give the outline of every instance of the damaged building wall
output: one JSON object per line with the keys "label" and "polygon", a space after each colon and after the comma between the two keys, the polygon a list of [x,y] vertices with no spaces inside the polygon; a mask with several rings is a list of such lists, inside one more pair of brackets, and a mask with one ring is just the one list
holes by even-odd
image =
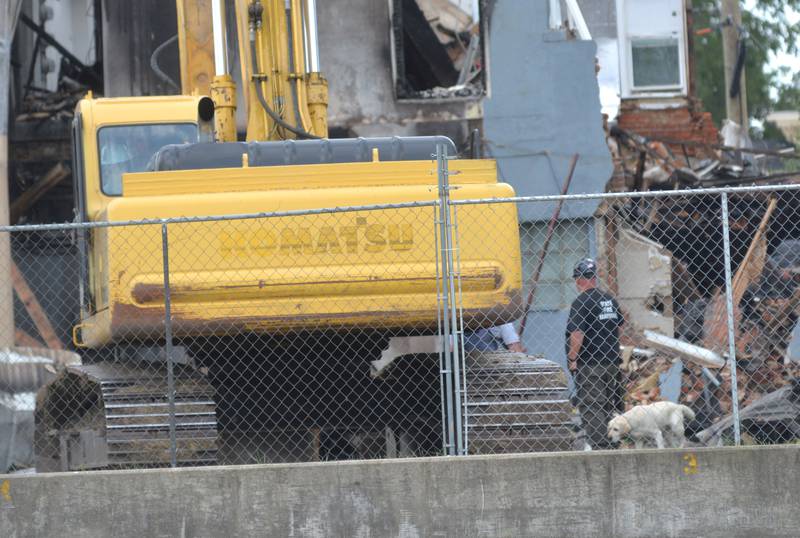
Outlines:
{"label": "damaged building wall", "polygon": [[61,2],[54,0],[25,0],[21,6],[20,18],[14,38],[11,79],[10,161],[11,165],[9,187],[12,203],[11,224],[39,222],[61,222],[73,219],[71,173],[70,128],[75,104],[90,89],[102,93],[102,73],[98,59],[102,56],[102,33],[99,28],[100,0],[76,0],[72,2]]}
{"label": "damaged building wall", "polygon": [[[614,169],[605,139],[595,68],[596,45],[592,42],[569,39],[564,32],[548,30],[548,3],[517,0],[496,3],[490,23],[491,96],[484,101],[485,150],[497,160],[500,179],[513,185],[519,196],[559,194],[567,175],[570,159],[576,153],[580,154],[569,193],[603,192]],[[570,274],[562,269],[564,295],[560,304],[540,304],[535,301],[526,321],[528,328],[523,336],[526,347],[533,353],[544,353],[548,358],[566,366],[563,332],[536,328],[565,327],[568,307],[575,293]],[[569,241],[581,241],[582,255],[594,255],[596,250],[592,217],[598,206],[598,200],[564,203],[558,228],[580,230],[584,238],[573,238]],[[538,203],[518,204],[520,219],[534,226],[545,227],[555,208],[555,203]],[[574,248],[548,254],[563,257],[558,260],[560,267],[570,270],[580,254]],[[524,269],[529,273],[528,263],[536,258],[538,250],[523,246]]]}
{"label": "damaged building wall", "polygon": [[[618,119],[620,128],[650,138],[687,141],[691,143],[712,144],[717,142],[718,134],[709,113],[703,111],[702,103],[694,95],[691,72],[691,5],[683,0],[665,0],[651,7],[664,23],[656,26],[652,22],[653,10],[643,9],[633,0],[577,0],[593,38],[598,45],[599,75],[603,110],[612,119]],[[649,36],[654,30],[662,39],[674,37],[685,52],[681,68],[683,73],[681,87],[666,91],[649,92],[632,88],[635,67],[630,57],[631,51],[626,49],[640,36]],[[636,67],[643,69],[640,74],[652,74],[661,66],[650,67],[640,60]],[[687,149],[688,153],[694,155],[695,147],[690,145]],[[670,25],[675,30],[669,33]],[[672,26],[666,19],[673,20]],[[623,14],[616,13],[619,8]]]}
{"label": "damaged building wall", "polygon": [[[329,122],[332,137],[444,134],[460,144],[466,140],[469,129],[468,121],[481,119],[481,98],[416,100],[412,102],[396,100],[392,68],[390,6],[388,1],[376,2],[372,0],[340,0],[317,3],[318,13],[321,69],[329,82]],[[177,21],[174,2],[104,0],[104,41],[107,96],[177,94],[177,89],[156,75],[150,65],[151,56],[157,47],[176,34]],[[177,44],[166,48],[158,57],[161,69],[174,80],[179,82],[178,49]],[[234,41],[229,41],[230,68],[238,75],[238,52]],[[243,130],[245,114],[239,114],[239,129]],[[230,40],[236,39],[229,28]]]}
{"label": "damaged building wall", "polygon": [[671,275],[672,270],[671,257],[663,246],[635,232],[622,228],[616,241],[616,263],[617,281],[625,284],[618,287],[617,298],[620,304],[630,317],[630,321],[634,323],[642,330],[652,330],[671,337],[674,333]]}
{"label": "damaged building wall", "polygon": [[[637,100],[623,100],[618,120],[618,124],[621,129],[638,134],[647,138],[662,140],[680,141],[691,143],[686,148],[687,154],[694,155],[697,147],[692,143],[701,144],[716,144],[719,139],[718,131],[714,124],[710,113],[702,110],[702,105],[699,101],[690,98],[677,106],[665,106],[657,108],[649,107],[647,101]],[[678,151],[682,151],[679,144],[674,146]]]}
{"label": "damaged building wall", "polygon": [[427,101],[403,102],[396,99],[392,72],[390,7],[388,1],[360,0],[339,0],[335,2],[318,2],[318,8],[321,68],[329,82],[329,123],[334,134],[341,136],[398,136],[435,134],[449,136],[459,145],[467,138],[468,128],[466,120],[479,119],[481,115],[481,103],[479,99],[451,101],[438,99]]}
{"label": "damaged building wall", "polygon": [[[49,0],[31,11],[35,17],[38,10],[40,22],[43,11],[42,6],[47,6],[51,11],[45,11],[50,18],[47,23],[47,27],[54,38],[86,65],[92,65],[95,61],[96,50],[94,26],[94,0],[72,0],[68,2]],[[59,76],[58,66],[62,56],[53,47],[48,47],[45,53],[52,68],[47,70],[45,87],[52,90],[57,88]]]}
{"label": "damaged building wall", "polygon": [[[17,111],[23,98],[28,92],[27,85],[39,91],[56,91],[63,75],[61,62],[63,57],[60,51],[43,40],[36,44],[37,35],[29,25],[41,25],[48,36],[69,52],[79,61],[87,66],[94,65],[97,53],[94,13],[96,0],[75,0],[68,2],[52,0],[23,0],[20,4],[21,20],[16,29],[13,48],[12,107]],[[31,64],[35,53],[35,65]]]}
{"label": "damaged building wall", "polygon": [[[175,1],[139,0],[133,2],[126,0],[103,0],[103,35],[105,95],[109,97],[174,94],[180,93],[180,89],[159,78],[150,65],[151,56],[157,47],[177,34],[177,18]],[[177,43],[167,48],[159,57],[159,64],[162,70],[178,83],[180,82],[178,48]]]}
{"label": "damaged building wall", "polygon": [[[548,8],[546,3],[518,1],[497,3],[492,16],[490,58],[492,85],[491,96],[484,101],[484,123],[486,147],[498,161],[501,178],[515,187],[517,194],[522,196],[558,194],[564,181],[572,155],[579,152],[580,156],[569,193],[602,192],[613,171],[611,157],[606,144],[600,108],[598,85],[594,70],[596,47],[593,42],[568,39],[565,32],[548,30]],[[592,215],[599,204],[596,200],[566,203],[561,216],[565,218],[584,218]],[[520,205],[520,217],[522,221],[545,220],[551,216],[554,203]]]}

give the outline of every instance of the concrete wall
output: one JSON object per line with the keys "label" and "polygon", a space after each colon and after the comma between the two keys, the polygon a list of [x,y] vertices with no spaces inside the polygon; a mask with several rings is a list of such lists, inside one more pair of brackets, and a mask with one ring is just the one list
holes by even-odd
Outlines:
{"label": "concrete wall", "polygon": [[572,536],[701,536],[706,537],[797,536],[800,526],[798,466],[800,462],[800,446],[763,448],[625,451],[543,455],[526,455],[236,467],[164,471],[86,473],[27,476],[0,476],[0,529],[9,538],[33,536],[131,537],[308,536],[404,536]]}

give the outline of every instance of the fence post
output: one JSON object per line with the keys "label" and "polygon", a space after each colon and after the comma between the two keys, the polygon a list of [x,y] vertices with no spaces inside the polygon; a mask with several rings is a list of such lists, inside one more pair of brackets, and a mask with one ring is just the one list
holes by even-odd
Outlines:
{"label": "fence post", "polygon": [[461,274],[460,237],[458,229],[458,205],[451,205],[455,256],[453,270],[455,284],[454,305],[457,301],[457,317],[454,322],[456,329],[454,333],[458,346],[456,354],[456,359],[461,370],[460,382],[463,386],[461,408],[463,412],[463,422],[462,426],[463,436],[462,452],[466,456],[469,452],[469,438],[468,389],[467,378],[468,368],[466,362],[466,358],[464,342],[463,301]]}
{"label": "fence post", "polygon": [[176,443],[175,391],[174,380],[173,348],[171,314],[171,302],[169,276],[168,226],[167,223],[162,223],[161,229],[162,233],[162,250],[165,318],[165,350],[167,365],[167,376],[169,407],[170,464],[173,468],[177,466]]}
{"label": "fence post", "polygon": [[[447,381],[449,374],[444,349],[441,343],[438,351],[439,357],[440,405],[442,425],[442,443],[445,454],[450,455],[454,442],[454,432],[451,426],[452,422],[449,412],[451,399],[445,395],[449,394]],[[442,252],[440,246],[441,205],[437,204],[433,208],[435,252],[437,311],[437,329],[439,337],[443,343],[447,332],[444,327],[444,316],[446,309],[443,303],[444,285],[444,276],[441,272],[443,268],[441,258]]]}
{"label": "fence post", "polygon": [[736,347],[735,342],[735,320],[733,300],[731,259],[730,252],[729,220],[728,205],[728,194],[724,191],[721,195],[721,204],[725,275],[726,303],[728,339],[728,364],[730,372],[732,407],[732,413],[735,445],[739,446],[741,442],[738,395]]}
{"label": "fence post", "polygon": [[443,286],[442,303],[443,313],[442,317],[444,329],[442,337],[444,350],[447,408],[449,446],[448,455],[463,455],[463,441],[459,354],[458,319],[456,311],[455,286],[453,271],[453,253],[452,226],[450,217],[449,178],[447,148],[442,144],[437,144],[436,151],[439,200],[439,230]]}

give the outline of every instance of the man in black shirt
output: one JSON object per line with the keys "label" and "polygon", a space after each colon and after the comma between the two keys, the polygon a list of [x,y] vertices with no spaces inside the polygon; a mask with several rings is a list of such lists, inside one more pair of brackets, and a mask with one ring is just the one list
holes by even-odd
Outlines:
{"label": "man in black shirt", "polygon": [[620,349],[620,329],[624,322],[622,313],[616,300],[609,294],[597,288],[597,266],[593,259],[585,258],[575,265],[573,275],[579,295],[572,304],[566,330],[566,339],[568,366],[574,377],[582,420],[590,444],[593,449],[612,448],[606,436],[607,424],[615,412],[624,412],[623,391],[619,366],[621,362]]}

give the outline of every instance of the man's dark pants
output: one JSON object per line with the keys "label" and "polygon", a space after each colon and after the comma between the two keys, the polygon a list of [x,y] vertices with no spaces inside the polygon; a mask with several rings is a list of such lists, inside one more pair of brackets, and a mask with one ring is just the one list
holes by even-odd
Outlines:
{"label": "man's dark pants", "polygon": [[624,411],[624,390],[621,378],[621,372],[617,363],[609,363],[594,365],[579,365],[575,377],[578,400],[578,405],[584,429],[592,449],[600,449],[613,448],[607,437],[607,425],[614,413]]}

